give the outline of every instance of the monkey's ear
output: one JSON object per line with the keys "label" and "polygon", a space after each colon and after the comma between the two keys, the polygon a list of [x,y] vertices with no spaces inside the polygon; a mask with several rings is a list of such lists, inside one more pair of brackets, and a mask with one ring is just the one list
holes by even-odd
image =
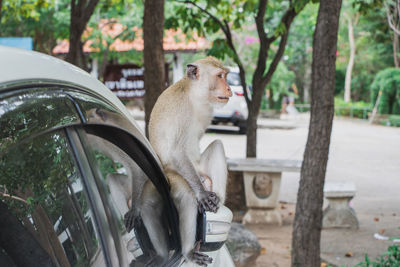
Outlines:
{"label": "monkey's ear", "polygon": [[199,79],[199,69],[197,65],[192,64],[188,64],[187,67],[187,71],[186,71],[188,78],[192,80],[196,80]]}

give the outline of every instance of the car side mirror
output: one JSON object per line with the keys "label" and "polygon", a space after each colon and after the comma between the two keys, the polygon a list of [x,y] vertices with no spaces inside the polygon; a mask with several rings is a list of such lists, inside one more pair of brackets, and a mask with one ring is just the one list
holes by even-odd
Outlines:
{"label": "car side mirror", "polygon": [[200,251],[207,252],[211,251],[215,251],[221,248],[224,244],[226,242],[231,225],[233,215],[230,209],[223,205],[222,204],[216,213],[210,212],[204,212],[198,214],[197,225],[197,236],[196,240],[201,242]]}

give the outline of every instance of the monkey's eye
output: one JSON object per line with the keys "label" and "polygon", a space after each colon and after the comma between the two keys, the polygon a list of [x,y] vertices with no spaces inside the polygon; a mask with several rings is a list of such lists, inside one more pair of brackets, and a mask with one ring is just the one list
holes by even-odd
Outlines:
{"label": "monkey's eye", "polygon": [[224,73],[221,73],[217,75],[219,78],[224,78]]}

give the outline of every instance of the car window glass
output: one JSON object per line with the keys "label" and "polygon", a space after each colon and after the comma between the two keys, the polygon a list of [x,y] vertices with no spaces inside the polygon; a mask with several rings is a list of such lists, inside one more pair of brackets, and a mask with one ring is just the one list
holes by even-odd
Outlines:
{"label": "car window glass", "polygon": [[57,127],[79,121],[78,117],[71,101],[68,100],[66,94],[59,91],[53,91],[41,89],[32,89],[17,95],[12,96],[0,100],[0,146],[4,149],[5,147],[13,144],[24,138],[43,130]]}
{"label": "car window glass", "polygon": [[[154,254],[146,250],[149,247],[138,245],[148,241],[151,242],[146,235],[145,240],[141,240],[141,235],[136,238],[135,233],[138,234],[138,228],[128,232],[125,227],[124,220],[125,215],[130,209],[134,209],[140,205],[143,197],[143,188],[148,188],[153,186],[151,182],[143,171],[133,159],[117,146],[107,140],[92,134],[87,134],[84,143],[86,150],[89,150],[89,156],[97,172],[97,178],[102,188],[104,201],[107,203],[103,205],[110,207],[109,214],[110,218],[114,223],[117,231],[116,236],[122,237],[119,239],[120,245],[121,255],[127,255],[128,261],[133,266],[138,266],[149,261]],[[166,232],[168,232],[166,224],[162,221],[162,217],[152,217],[153,222],[159,222],[160,227],[164,227]],[[160,199],[158,204],[161,212],[163,204]],[[149,226],[145,224],[146,229]],[[155,191],[154,194],[159,194]]]}
{"label": "car window glass", "polygon": [[239,74],[234,72],[229,72],[227,76],[227,81],[229,85],[234,86],[239,86],[240,84],[241,83]]}
{"label": "car window glass", "polygon": [[[1,238],[8,238],[9,242],[0,241],[0,254],[6,255],[9,261],[18,266],[106,266],[99,235],[97,231],[96,224],[82,178],[72,155],[70,147],[64,132],[60,131],[48,133],[18,144],[7,150],[1,149],[0,168],[0,218],[0,226]],[[6,223],[9,219],[12,223]]]}

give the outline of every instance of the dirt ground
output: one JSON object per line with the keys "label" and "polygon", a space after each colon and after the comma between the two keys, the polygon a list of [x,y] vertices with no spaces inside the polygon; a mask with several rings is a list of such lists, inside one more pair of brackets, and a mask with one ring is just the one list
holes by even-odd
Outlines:
{"label": "dirt ground", "polygon": [[271,225],[246,225],[250,230],[254,232],[257,236],[262,248],[261,255],[257,258],[256,265],[258,267],[285,267],[290,266],[291,260],[291,255],[290,257],[291,250],[292,230],[292,226],[294,218],[295,204],[287,203],[280,203],[280,209],[283,219],[283,226]]}

